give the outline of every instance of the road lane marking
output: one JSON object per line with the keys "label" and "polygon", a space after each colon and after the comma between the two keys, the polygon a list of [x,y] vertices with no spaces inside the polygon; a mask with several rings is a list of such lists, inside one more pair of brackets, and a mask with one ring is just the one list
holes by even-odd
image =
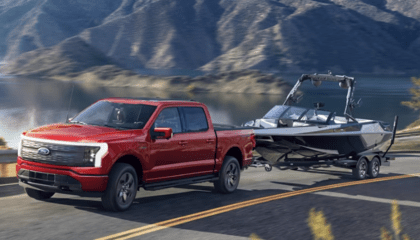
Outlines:
{"label": "road lane marking", "polygon": [[359,185],[363,184],[408,178],[419,177],[420,173],[404,175],[397,176],[386,177],[341,183],[317,187],[299,190],[268,196],[224,206],[200,212],[176,218],[144,226],[119,233],[96,239],[97,240],[103,240],[116,239],[123,240],[128,239],[149,233],[186,223],[200,219],[235,210],[259,204],[281,199],[309,193],[343,187]]}
{"label": "road lane marking", "polygon": [[[357,200],[368,201],[382,203],[391,204],[393,200],[394,199],[381,198],[373,197],[362,195],[354,195],[343,193],[332,192],[326,191],[322,191],[324,192],[319,192],[313,193],[313,194],[331,197],[335,197],[342,198]],[[413,207],[420,207],[420,202],[411,201],[405,200],[398,200],[398,204],[401,205]]]}
{"label": "road lane marking", "polygon": [[19,184],[17,183],[10,183],[8,184],[0,184],[0,187],[6,186],[17,185]]}
{"label": "road lane marking", "polygon": [[20,198],[24,196],[26,196],[26,194],[18,194],[20,195],[16,195],[4,197],[0,197],[0,200],[6,200],[11,199]]}

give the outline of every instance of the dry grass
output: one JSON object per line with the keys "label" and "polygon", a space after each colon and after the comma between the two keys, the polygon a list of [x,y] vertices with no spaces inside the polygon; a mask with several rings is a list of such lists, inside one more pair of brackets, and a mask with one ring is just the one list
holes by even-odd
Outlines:
{"label": "dry grass", "polygon": [[[391,148],[390,151],[418,151],[420,148],[420,138],[418,139],[410,139],[404,140],[400,139],[396,139],[394,144]],[[389,144],[385,144],[386,147],[390,145]]]}
{"label": "dry grass", "polygon": [[15,177],[16,177],[16,163],[0,163],[0,178]]}
{"label": "dry grass", "polygon": [[315,240],[334,240],[334,236],[332,235],[331,228],[331,224],[328,224],[326,219],[322,211],[318,211],[318,212],[313,208],[312,208],[309,213],[308,224],[311,230],[313,236]]}
{"label": "dry grass", "polygon": [[[316,212],[314,208],[312,208],[309,213],[308,224],[315,240],[333,240],[334,238],[331,232],[331,224],[328,224],[327,220],[324,215],[322,211]],[[380,228],[380,236],[381,240],[393,240],[395,236],[395,240],[403,239],[404,240],[410,240],[411,238],[406,234],[401,235],[402,230],[401,221],[401,213],[398,205],[397,200],[393,200],[391,204],[391,211],[390,218],[392,225],[393,234],[384,227]]]}

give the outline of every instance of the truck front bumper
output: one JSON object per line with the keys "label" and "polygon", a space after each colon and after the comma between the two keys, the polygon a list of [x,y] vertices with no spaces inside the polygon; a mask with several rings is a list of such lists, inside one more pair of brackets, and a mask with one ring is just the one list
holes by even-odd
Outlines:
{"label": "truck front bumper", "polygon": [[108,176],[88,175],[81,175],[69,170],[62,170],[42,167],[26,164],[18,164],[16,166],[17,176],[19,180],[19,185],[26,188],[30,188],[50,192],[55,192],[85,196],[101,196],[106,189],[108,180]]}

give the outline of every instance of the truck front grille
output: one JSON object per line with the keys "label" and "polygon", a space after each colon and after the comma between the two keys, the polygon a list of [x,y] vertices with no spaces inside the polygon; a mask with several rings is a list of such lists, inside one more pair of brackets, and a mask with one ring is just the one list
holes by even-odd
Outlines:
{"label": "truck front grille", "polygon": [[[24,140],[22,142],[21,154],[21,158],[28,161],[32,161],[44,163],[60,165],[75,166],[83,164],[84,152],[85,147],[81,146],[74,146],[54,144],[46,143],[40,141]],[[49,154],[44,155],[37,152],[41,148],[46,148],[49,150]]]}

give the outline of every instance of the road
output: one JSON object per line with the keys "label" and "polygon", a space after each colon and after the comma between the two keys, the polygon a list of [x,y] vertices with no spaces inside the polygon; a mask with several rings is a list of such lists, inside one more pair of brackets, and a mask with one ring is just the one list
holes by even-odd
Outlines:
{"label": "road", "polygon": [[107,212],[103,210],[99,199],[57,194],[49,201],[37,201],[26,196],[21,188],[12,182],[0,184],[0,239],[112,239],[116,238],[131,239],[250,239],[251,234],[256,234],[262,239],[312,239],[311,229],[308,225],[309,213],[313,207],[317,212],[322,211],[336,239],[380,239],[381,227],[393,230],[390,218],[392,199],[398,200],[401,217],[402,232],[415,239],[420,233],[420,197],[419,191],[420,177],[409,175],[420,173],[420,158],[401,158],[392,162],[390,167],[382,167],[380,177],[378,182],[353,180],[350,170],[331,167],[307,171],[281,171],[275,168],[270,173],[261,168],[250,168],[242,173],[240,186],[236,193],[226,195],[216,193],[210,183],[199,184],[156,191],[139,190],[135,203],[129,211],[120,213]]}

